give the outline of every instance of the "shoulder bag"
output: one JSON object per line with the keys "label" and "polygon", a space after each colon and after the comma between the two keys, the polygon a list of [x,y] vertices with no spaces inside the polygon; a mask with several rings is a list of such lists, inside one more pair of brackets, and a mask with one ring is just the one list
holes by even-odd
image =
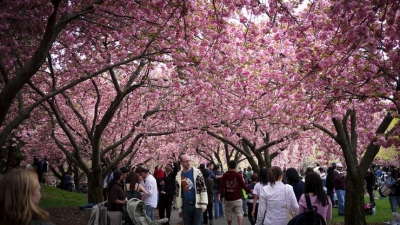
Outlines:
{"label": "shoulder bag", "polygon": [[394,189],[389,188],[386,183],[387,182],[383,182],[383,183],[380,187],[380,192],[383,196],[387,197],[393,190]]}
{"label": "shoulder bag", "polygon": [[286,206],[285,204],[286,214],[286,218],[288,223],[294,216],[295,214],[296,216],[297,212],[294,212],[293,213],[291,205],[290,207],[288,203],[287,192],[287,185],[285,184],[284,188],[285,196]]}

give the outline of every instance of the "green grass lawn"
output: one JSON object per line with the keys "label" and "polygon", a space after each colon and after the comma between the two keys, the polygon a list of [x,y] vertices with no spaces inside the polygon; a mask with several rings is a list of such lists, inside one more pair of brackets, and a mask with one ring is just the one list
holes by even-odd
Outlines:
{"label": "green grass lawn", "polygon": [[48,208],[60,207],[73,206],[81,206],[85,204],[87,204],[87,194],[85,194],[74,192],[70,192],[51,186],[43,185],[42,184],[41,189],[42,198],[39,204],[39,206],[45,209]]}
{"label": "green grass lawn", "polygon": [[[366,219],[367,223],[379,223],[386,222],[391,220],[391,209],[389,201],[389,197],[385,199],[377,199],[375,200],[376,206],[376,214],[374,215],[366,215]],[[332,213],[333,215],[332,220],[327,223],[331,223],[344,222],[344,217],[342,216],[338,216],[338,209],[334,208]],[[365,202],[369,202],[369,197],[365,197]]]}

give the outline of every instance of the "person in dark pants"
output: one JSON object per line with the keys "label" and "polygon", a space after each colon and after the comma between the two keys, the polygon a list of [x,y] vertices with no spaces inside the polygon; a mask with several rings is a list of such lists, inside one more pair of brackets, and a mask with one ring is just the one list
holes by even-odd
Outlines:
{"label": "person in dark pants", "polygon": [[208,202],[206,211],[203,214],[203,224],[207,225],[208,224],[208,220],[210,220],[210,225],[213,225],[213,190],[214,180],[209,177],[209,170],[205,168],[206,169],[202,169],[201,171],[205,179],[206,187],[207,188]]}
{"label": "person in dark pants", "polygon": [[33,167],[34,167],[36,172],[38,176],[38,180],[40,184],[42,182],[43,170],[42,161],[37,157],[35,157],[34,160]]}
{"label": "person in dark pants", "polygon": [[332,163],[332,166],[328,168],[327,173],[326,182],[327,194],[330,198],[333,206],[335,205],[334,200],[334,172],[336,168],[336,163]]}
{"label": "person in dark pants", "polygon": [[374,195],[373,193],[376,179],[375,174],[372,168],[368,168],[367,172],[364,178],[366,182],[366,188],[367,192],[369,195],[370,200],[370,204],[374,203]]}
{"label": "person in dark pants", "polygon": [[[160,219],[164,218],[168,218],[170,221],[171,213],[171,209],[173,200],[175,193],[176,188],[175,183],[175,178],[177,174],[178,170],[178,165],[175,161],[173,167],[172,164],[167,164],[165,167],[165,171],[164,178],[160,183],[160,185],[164,187],[162,192],[160,192],[158,206]],[[166,211],[166,215],[165,217],[165,213]]]}
{"label": "person in dark pants", "polygon": [[225,197],[221,196],[221,200],[219,203],[218,198],[218,191],[220,183],[222,179],[219,178],[216,178],[220,176],[222,178],[223,172],[221,172],[221,165],[218,164],[214,166],[213,171],[213,172],[216,176],[216,177],[214,180],[213,194],[214,202],[214,213],[215,219],[217,219],[221,217],[224,217],[224,212],[223,208],[224,198]]}
{"label": "person in dark pants", "polygon": [[72,187],[73,179],[71,175],[73,174],[69,171],[64,175],[64,181],[67,192],[68,191],[72,192]]}
{"label": "person in dark pants", "polygon": [[[252,213],[253,207],[254,196],[251,192],[250,194],[249,192],[247,200],[248,218],[251,224],[251,225],[255,225],[256,223],[257,214],[258,210],[258,203],[256,203],[255,214],[255,216],[254,217]],[[257,173],[253,173],[250,177],[250,182],[248,185],[248,187],[253,191],[256,184],[258,181],[258,175]]]}

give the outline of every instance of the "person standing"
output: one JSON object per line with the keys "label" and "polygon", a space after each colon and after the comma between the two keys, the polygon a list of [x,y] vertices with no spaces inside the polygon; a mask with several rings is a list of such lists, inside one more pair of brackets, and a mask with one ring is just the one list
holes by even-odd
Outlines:
{"label": "person standing", "polygon": [[253,173],[252,167],[250,166],[248,166],[247,171],[247,180],[249,184],[251,181],[251,176]]}
{"label": "person standing", "polygon": [[206,210],[208,203],[207,188],[206,190],[205,180],[200,170],[191,166],[189,155],[183,153],[180,157],[180,162],[182,169],[177,173],[176,180],[176,187],[177,185],[176,194],[176,202],[178,209],[179,217],[182,218],[185,225],[202,225],[202,218],[203,214]]}
{"label": "person standing", "polygon": [[268,176],[268,184],[262,188],[259,198],[259,206],[257,216],[257,220],[256,225],[286,225],[288,221],[287,220],[287,213],[298,212],[299,207],[293,189],[291,185],[286,185],[282,182],[283,176],[281,168],[277,166],[273,166],[267,170]]}
{"label": "person standing", "polygon": [[327,193],[331,200],[333,206],[335,205],[334,202],[334,172],[336,169],[336,163],[332,163],[331,167],[329,167],[327,171],[326,182]]}
{"label": "person standing", "polygon": [[207,225],[209,220],[209,225],[213,225],[213,215],[212,211],[213,207],[213,190],[214,180],[209,177],[209,170],[206,168],[202,170],[201,171],[205,180],[207,190],[208,202],[207,209],[203,214],[203,224]]}
{"label": "person standing", "polygon": [[373,193],[376,179],[375,174],[372,168],[370,167],[369,167],[365,176],[364,179],[366,183],[366,188],[367,192],[369,195],[370,200],[369,202],[370,204],[374,203],[374,195]]}
{"label": "person standing", "polygon": [[71,176],[72,174],[69,170],[64,176],[64,182],[66,190],[72,192],[73,186],[73,177]]}
{"label": "person standing", "polygon": [[[250,183],[248,184],[249,188],[253,190],[253,193],[249,193],[248,195],[247,202],[248,214],[248,218],[251,224],[251,225],[255,225],[256,221],[256,217],[254,217],[252,212],[253,210],[254,192],[254,188],[258,180],[258,174],[254,173],[250,176]],[[256,210],[258,210],[258,204],[256,199]]]}
{"label": "person standing", "polygon": [[313,170],[314,172],[318,174],[319,172],[320,164],[318,163],[316,163],[316,165]]}
{"label": "person standing", "polygon": [[268,171],[267,168],[263,167],[262,169],[261,167],[260,173],[258,177],[258,181],[254,187],[253,190],[253,198],[252,213],[251,211],[252,216],[255,220],[257,219],[258,207],[258,200],[261,193],[261,189],[268,184],[268,179],[267,175]]}
{"label": "person standing", "polygon": [[[174,161],[174,165],[170,164],[170,163],[165,166],[164,178],[159,185],[164,186],[164,193],[160,191],[158,207],[159,211],[160,219],[164,218],[168,218],[169,222],[170,220],[171,214],[172,203],[175,193],[176,188],[175,183],[175,178],[178,172],[178,164]],[[166,215],[165,217],[165,213],[166,211]],[[169,225],[168,221],[167,225]]]}
{"label": "person standing", "polygon": [[[248,183],[247,176],[247,170],[246,166],[243,170],[242,175],[245,182],[246,183]],[[229,171],[229,168],[228,169]]]}
{"label": "person standing", "polygon": [[156,180],[157,184],[158,192],[163,193],[165,193],[164,188],[166,187],[163,185],[161,185],[161,181],[163,180],[165,175],[163,169],[162,171],[163,166],[161,164],[160,168],[159,166],[156,166],[154,170],[153,175]]}
{"label": "person standing", "polygon": [[319,171],[320,179],[321,177],[323,187],[325,188],[326,186],[326,176],[327,176],[325,171],[323,167],[320,167],[318,171]]}
{"label": "person standing", "polygon": [[130,182],[126,182],[125,187],[126,191],[125,192],[127,199],[129,200],[133,198],[142,199],[142,198],[145,199],[149,194],[145,188],[140,184],[140,180],[139,176],[135,171],[131,171],[130,173],[129,171],[128,179],[126,179]]}
{"label": "person standing", "polygon": [[41,184],[42,181],[43,171],[42,160],[41,162],[40,158],[36,157],[34,159],[33,167],[34,167],[37,174],[38,180]]}
{"label": "person standing", "polygon": [[107,201],[108,191],[108,185],[110,181],[110,176],[112,172],[113,171],[109,172],[106,176],[103,181],[103,200],[106,201]]}
{"label": "person standing", "polygon": [[346,173],[347,172],[343,171],[343,166],[341,163],[337,163],[336,165],[336,169],[334,172],[334,187],[337,195],[338,201],[338,215],[340,216],[344,216],[345,214],[345,205],[346,185]]}
{"label": "person standing", "polygon": [[213,170],[214,166],[213,163],[209,162],[208,164],[207,162],[206,169],[208,170],[209,174],[209,178],[214,179],[212,180],[218,179],[222,179],[222,173],[216,174],[215,174]]}
{"label": "person standing", "polygon": [[113,178],[110,182],[108,188],[107,212],[107,214],[110,219],[110,224],[113,225],[120,225],[122,220],[123,214],[123,206],[127,204],[128,200],[126,200],[126,196],[124,190],[122,182],[123,180],[123,173],[119,170],[115,170],[113,173]]}
{"label": "person standing", "polygon": [[[218,164],[214,166],[213,171],[216,176],[216,177],[214,180],[213,192],[214,206],[214,213],[215,219],[217,219],[221,217],[224,217],[224,211],[223,206],[224,198],[225,197],[221,196],[221,201],[218,201],[218,191],[222,178],[223,173],[221,172],[221,168],[219,164]],[[219,177],[221,178],[216,178]]]}
{"label": "person standing", "polygon": [[127,178],[129,173],[129,169],[126,167],[121,167],[120,170],[122,173],[121,178],[122,178],[121,182],[123,186],[124,191],[126,191],[126,178]]}
{"label": "person standing", "polygon": [[291,167],[289,168],[288,168],[286,172],[286,176],[287,184],[291,185],[295,194],[297,201],[299,201],[301,196],[304,192],[304,183],[301,179],[298,172],[295,168]]}
{"label": "person standing", "polygon": [[[380,165],[376,165],[375,175],[378,180],[378,187],[379,189],[384,181],[385,183],[385,177]],[[386,198],[385,195],[384,197],[380,191],[378,191],[380,199]]]}
{"label": "person standing", "polygon": [[[247,198],[248,196],[245,190],[243,188],[242,190],[242,204],[243,212],[244,212],[243,216],[246,217],[248,216],[247,211]],[[245,184],[248,184],[249,182],[249,180],[247,178],[247,172],[248,174],[247,168],[244,168],[243,177]]]}
{"label": "person standing", "polygon": [[157,183],[155,178],[150,174],[148,169],[146,168],[139,168],[135,171],[140,171],[140,176],[144,179],[141,181],[141,185],[145,188],[148,193],[148,196],[143,199],[144,204],[145,202],[146,210],[146,214],[153,222],[154,220],[154,210],[157,206],[158,200],[158,196]]}
{"label": "person standing", "polygon": [[[305,193],[309,194],[311,205],[316,207],[318,212],[326,221],[332,219],[332,204],[329,198],[323,189],[322,180],[318,174],[314,173],[309,173],[305,178],[305,182],[304,193]],[[299,205],[298,214],[301,214],[307,210],[307,204],[306,199],[304,194],[300,198]]]}
{"label": "person standing", "polygon": [[243,188],[247,193],[252,193],[252,191],[245,183],[243,177],[241,173],[236,172],[236,167],[237,165],[235,161],[232,160],[228,162],[228,171],[224,173],[219,189],[218,194],[218,198],[220,202],[220,197],[223,192],[225,193],[225,211],[227,218],[228,225],[231,225],[233,217],[236,216],[238,220],[238,225],[243,225],[243,217],[244,213],[243,210],[242,191]]}
{"label": "person standing", "polygon": [[400,175],[398,170],[393,170],[390,175],[385,181],[388,187],[392,189],[392,191],[389,195],[389,199],[391,207],[392,215],[392,220],[390,224],[392,225],[396,225],[400,224],[400,221],[399,214],[397,214],[397,209],[398,205],[400,208]]}
{"label": "person standing", "polygon": [[49,170],[49,163],[47,157],[44,157],[43,161],[42,162],[42,173],[43,171],[42,178],[42,183],[45,184],[46,184],[48,174]]}

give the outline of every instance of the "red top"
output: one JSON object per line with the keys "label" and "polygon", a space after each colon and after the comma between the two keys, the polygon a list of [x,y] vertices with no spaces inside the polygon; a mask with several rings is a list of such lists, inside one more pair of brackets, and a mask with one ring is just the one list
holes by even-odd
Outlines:
{"label": "red top", "polygon": [[164,171],[161,169],[158,168],[154,170],[154,177],[157,179],[163,179],[164,177]]}
{"label": "red top", "polygon": [[225,200],[228,201],[233,201],[238,200],[242,198],[242,189],[244,189],[249,193],[253,191],[244,183],[243,175],[235,171],[228,171],[223,174],[223,175],[221,183],[219,189],[219,193],[221,193],[225,192]]}

